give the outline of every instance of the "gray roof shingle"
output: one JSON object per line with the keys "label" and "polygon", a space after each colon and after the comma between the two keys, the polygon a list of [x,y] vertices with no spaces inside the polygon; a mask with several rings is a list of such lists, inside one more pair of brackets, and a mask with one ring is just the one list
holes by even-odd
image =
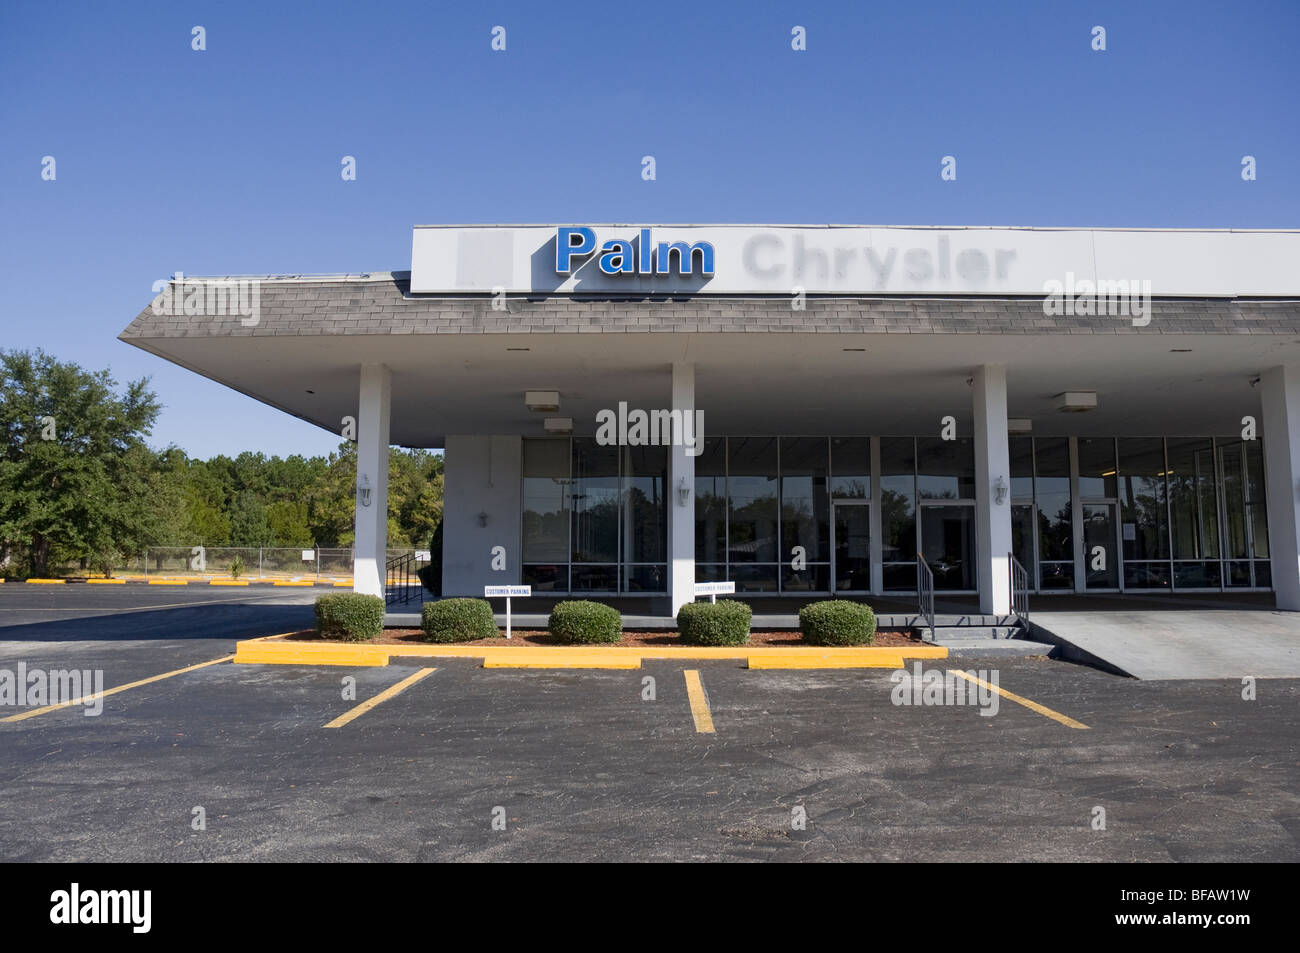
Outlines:
{"label": "gray roof shingle", "polygon": [[508,333],[748,333],[1099,334],[1300,334],[1300,300],[1241,298],[1154,299],[1150,323],[1136,328],[1127,317],[1045,316],[1041,297],[990,298],[882,297],[807,297],[804,311],[792,310],[790,297],[509,296],[504,310],[493,309],[493,296],[410,296],[408,272],[366,276],[258,278],[260,312],[257,324],[245,327],[239,315],[156,314],[151,302],[119,336],[122,340],[217,336]]}

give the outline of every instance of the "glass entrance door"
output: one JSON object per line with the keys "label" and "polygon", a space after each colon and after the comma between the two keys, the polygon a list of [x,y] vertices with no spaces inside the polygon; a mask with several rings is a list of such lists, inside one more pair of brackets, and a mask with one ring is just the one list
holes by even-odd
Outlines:
{"label": "glass entrance door", "polygon": [[871,590],[869,504],[854,502],[835,502],[833,509],[833,561],[832,572],[833,590],[837,592],[867,592]]}
{"label": "glass entrance door", "polygon": [[970,505],[924,503],[919,507],[921,551],[934,575],[936,590],[974,590],[978,587],[975,566],[975,508]]}
{"label": "glass entrance door", "polygon": [[1115,503],[1084,503],[1082,507],[1083,515],[1084,564],[1087,589],[1117,589],[1119,585],[1119,553],[1116,536]]}

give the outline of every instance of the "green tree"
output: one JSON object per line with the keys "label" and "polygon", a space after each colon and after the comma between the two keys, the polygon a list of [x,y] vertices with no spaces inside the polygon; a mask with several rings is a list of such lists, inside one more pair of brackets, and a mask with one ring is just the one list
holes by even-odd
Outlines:
{"label": "green tree", "polygon": [[108,370],[92,372],[39,351],[0,352],[0,563],[7,564],[15,554],[32,574],[45,574],[52,564],[69,559],[112,561],[116,554],[137,552],[166,532],[166,523],[149,494],[166,486],[165,468],[143,441],[159,413],[159,404],[144,380],[129,382],[120,394]]}

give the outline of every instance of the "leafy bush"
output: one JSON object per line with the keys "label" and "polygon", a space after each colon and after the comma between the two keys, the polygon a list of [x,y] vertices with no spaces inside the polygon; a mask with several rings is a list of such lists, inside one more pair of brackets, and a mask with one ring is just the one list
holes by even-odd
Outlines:
{"label": "leafy bush", "polygon": [[348,641],[368,641],[382,634],[385,610],[385,603],[383,597],[356,593],[333,593],[318,596],[315,605],[315,611],[318,633],[324,638]]}
{"label": "leafy bush", "polygon": [[721,600],[716,603],[690,603],[682,606],[677,617],[677,626],[683,642],[689,645],[706,646],[732,646],[745,644],[749,639],[752,611],[746,604],[733,600]]}
{"label": "leafy bush", "polygon": [[590,601],[578,600],[559,602],[549,616],[548,629],[562,644],[598,644],[619,642],[622,634],[622,615],[612,607]]}
{"label": "leafy bush", "polygon": [[483,599],[473,598],[450,598],[423,604],[421,626],[427,642],[446,643],[478,640],[497,636],[499,632],[490,603]]}
{"label": "leafy bush", "polygon": [[800,625],[803,641],[814,645],[835,646],[870,645],[874,640],[876,621],[872,609],[864,604],[842,600],[832,600],[814,603],[802,608],[799,613]]}
{"label": "leafy bush", "polygon": [[237,580],[245,570],[245,566],[241,557],[237,555],[233,559],[229,567],[229,571],[232,578]]}

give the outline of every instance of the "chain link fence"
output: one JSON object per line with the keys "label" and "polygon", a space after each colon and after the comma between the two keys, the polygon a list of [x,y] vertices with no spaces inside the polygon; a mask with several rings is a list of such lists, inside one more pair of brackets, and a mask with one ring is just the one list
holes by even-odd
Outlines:
{"label": "chain link fence", "polygon": [[[221,547],[178,546],[174,547],[149,547],[142,555],[126,560],[124,565],[114,568],[114,575],[175,576],[225,578],[302,580],[306,579],[327,581],[349,579],[353,576],[353,550],[348,548]],[[409,549],[387,549],[387,559],[417,552]]]}

